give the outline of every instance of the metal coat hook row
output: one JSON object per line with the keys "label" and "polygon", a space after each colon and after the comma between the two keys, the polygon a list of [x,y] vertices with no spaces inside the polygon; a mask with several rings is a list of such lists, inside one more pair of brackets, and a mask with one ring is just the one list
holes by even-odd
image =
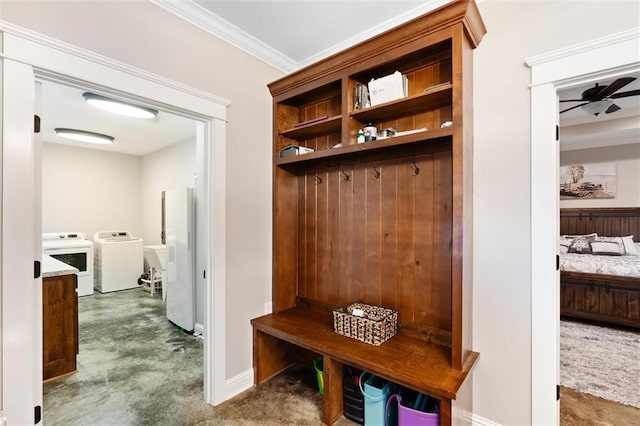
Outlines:
{"label": "metal coat hook row", "polygon": [[414,174],[417,175],[420,173],[420,169],[416,164],[415,160],[413,160]]}
{"label": "metal coat hook row", "polygon": [[345,173],[344,170],[341,170],[342,176],[343,174],[343,179],[345,182],[349,181],[350,177],[350,176]]}
{"label": "metal coat hook row", "polygon": [[316,174],[315,175],[315,179],[316,185],[318,185],[322,183],[322,178]]}
{"label": "metal coat hook row", "polygon": [[374,171],[373,175],[375,179],[376,179],[380,178],[381,174],[380,172],[374,164],[373,169]]}

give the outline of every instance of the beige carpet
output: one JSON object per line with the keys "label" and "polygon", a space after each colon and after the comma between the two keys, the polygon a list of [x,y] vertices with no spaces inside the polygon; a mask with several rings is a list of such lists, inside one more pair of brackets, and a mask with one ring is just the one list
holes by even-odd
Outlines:
{"label": "beige carpet", "polygon": [[562,321],[560,333],[560,364],[561,385],[609,400],[640,408],[640,334],[631,332],[566,321]]}

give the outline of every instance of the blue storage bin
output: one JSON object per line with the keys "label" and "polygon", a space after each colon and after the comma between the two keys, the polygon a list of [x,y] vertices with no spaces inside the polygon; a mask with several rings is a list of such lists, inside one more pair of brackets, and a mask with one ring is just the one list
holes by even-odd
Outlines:
{"label": "blue storage bin", "polygon": [[386,408],[387,400],[397,387],[394,383],[373,375],[364,382],[364,376],[368,373],[363,373],[360,377],[359,387],[364,397],[364,426],[384,426],[387,421],[386,418],[387,412]]}

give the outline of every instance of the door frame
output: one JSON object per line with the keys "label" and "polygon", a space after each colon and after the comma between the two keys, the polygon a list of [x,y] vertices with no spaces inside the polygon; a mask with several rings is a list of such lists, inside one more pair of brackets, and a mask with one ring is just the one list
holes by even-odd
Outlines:
{"label": "door frame", "polygon": [[559,424],[559,407],[555,390],[559,382],[559,273],[555,268],[555,257],[559,232],[559,198],[558,183],[559,149],[556,139],[556,130],[558,111],[558,90],[588,83],[604,78],[611,78],[631,72],[640,70],[640,27],[612,35],[529,58],[525,62],[531,69],[531,238],[532,356],[531,378],[532,382],[532,425]]}
{"label": "door frame", "polygon": [[[0,29],[2,33],[3,50],[0,56],[4,64],[13,63],[21,65],[21,78],[30,79],[34,85],[36,79],[50,80],[65,84],[112,93],[194,119],[198,122],[197,134],[204,137],[204,159],[204,168],[209,172],[205,189],[207,197],[206,216],[207,253],[204,292],[205,301],[204,334],[204,396],[207,403],[215,405],[226,400],[225,377],[226,372],[225,345],[226,340],[225,313],[226,261],[225,257],[226,237],[226,151],[227,111],[230,101],[206,92],[148,72],[6,22],[0,20]],[[4,105],[24,104],[33,100],[19,100],[15,92],[4,90]],[[12,180],[6,169],[2,178],[4,210],[10,212],[18,208],[4,203],[6,189]],[[3,359],[2,370],[2,387],[5,392],[14,384],[6,382],[13,377]],[[20,397],[21,407],[33,413],[32,396],[26,391]],[[42,324],[31,318],[35,325],[35,330],[22,336],[25,342],[42,333]],[[3,129],[12,125],[17,119],[4,108],[3,113]],[[6,308],[13,302],[10,297],[2,300],[3,321],[5,321]],[[28,212],[40,217],[39,207],[33,201]],[[3,294],[9,294],[12,282],[1,282]],[[12,422],[13,415],[3,403],[4,415]],[[32,253],[23,251],[18,255],[31,261]],[[0,324],[1,329],[21,319],[8,318],[9,324]],[[5,251],[1,260],[2,266],[9,260]],[[22,312],[22,317],[36,315],[32,312]],[[33,121],[30,113],[27,121],[31,128]],[[40,353],[35,355],[36,360],[42,360],[41,347]],[[7,229],[11,224],[5,221],[2,228]],[[2,333],[3,347],[7,333]],[[23,119],[18,125],[25,127],[26,123]],[[3,242],[9,235],[2,233]],[[26,344],[27,349],[34,346]],[[42,194],[34,194],[36,198]]]}

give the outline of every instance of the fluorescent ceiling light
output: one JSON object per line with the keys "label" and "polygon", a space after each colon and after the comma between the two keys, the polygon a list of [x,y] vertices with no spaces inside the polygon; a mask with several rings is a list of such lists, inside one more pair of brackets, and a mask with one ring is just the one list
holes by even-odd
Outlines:
{"label": "fluorescent ceiling light", "polygon": [[596,101],[583,105],[581,108],[588,113],[597,116],[601,113],[606,111],[614,102],[608,99],[604,99],[606,100]]}
{"label": "fluorescent ceiling light", "polygon": [[57,135],[62,137],[68,139],[76,141],[97,144],[110,144],[115,140],[112,136],[91,132],[81,130],[62,128],[56,128],[55,131]]}
{"label": "fluorescent ceiling light", "polygon": [[155,117],[158,113],[158,111],[153,109],[140,106],[106,97],[89,92],[85,92],[83,95],[87,103],[100,109],[113,113],[130,117],[138,118],[151,119]]}

